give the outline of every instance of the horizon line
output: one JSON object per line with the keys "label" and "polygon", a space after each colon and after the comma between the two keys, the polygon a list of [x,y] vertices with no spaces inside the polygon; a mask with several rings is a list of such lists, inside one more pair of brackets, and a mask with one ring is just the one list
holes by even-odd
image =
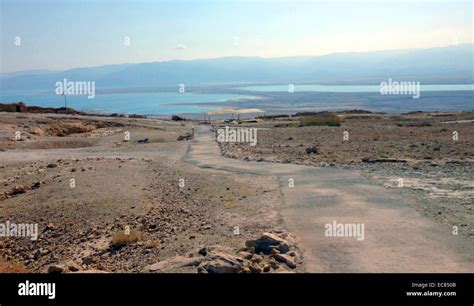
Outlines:
{"label": "horizon line", "polygon": [[59,70],[54,70],[43,68],[20,70],[4,72],[0,71],[0,75],[3,75],[19,73],[24,73],[37,71],[41,71],[55,73],[79,69],[85,69],[106,67],[111,66],[133,65],[148,64],[174,62],[186,62],[210,60],[214,60],[230,58],[246,58],[269,59],[274,59],[316,57],[320,57],[341,54],[359,54],[383,52],[411,51],[424,50],[437,49],[442,48],[457,47],[465,45],[474,45],[474,42],[462,42],[455,44],[449,44],[441,46],[424,48],[393,49],[376,50],[366,51],[341,51],[315,55],[302,55],[269,57],[259,56],[249,56],[233,55],[218,57],[187,59],[175,59],[159,60],[143,62],[133,62],[119,63],[105,64],[94,66],[86,66],[76,67]]}

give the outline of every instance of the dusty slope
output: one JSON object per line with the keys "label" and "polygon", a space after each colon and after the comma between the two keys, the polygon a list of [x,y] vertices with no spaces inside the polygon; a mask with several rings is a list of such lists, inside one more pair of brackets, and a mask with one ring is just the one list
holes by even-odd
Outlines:
{"label": "dusty slope", "polygon": [[[89,119],[59,116],[29,115],[11,119],[12,114],[0,114],[2,137],[0,142],[8,144],[0,155],[1,166],[0,181],[0,219],[20,223],[38,223],[40,232],[39,239],[33,242],[23,238],[0,238],[0,256],[5,261],[17,264],[31,271],[45,272],[52,265],[65,265],[73,270],[142,271],[145,266],[177,255],[186,256],[205,246],[217,245],[234,253],[244,246],[247,239],[258,237],[263,232],[277,230],[284,235],[278,215],[273,206],[282,200],[276,181],[271,177],[258,177],[251,175],[237,175],[200,169],[180,161],[188,146],[188,141],[177,141],[178,136],[190,133],[190,126],[156,120],[139,120],[96,118],[90,129],[63,136],[31,134],[30,130],[38,126],[68,129],[72,125],[77,126],[88,123]],[[113,236],[124,231],[127,226],[133,231],[140,231],[142,238],[121,248],[110,247]],[[17,142],[11,139],[16,130],[20,130],[25,139]],[[182,267],[172,271],[195,272],[196,267]],[[125,131],[130,132],[130,141],[123,141]],[[12,190],[23,189],[24,193],[12,194]],[[273,270],[278,270],[281,264],[274,264]],[[71,188],[71,179],[75,180],[75,187]],[[239,227],[239,234],[235,234],[235,227]],[[136,141],[148,139],[145,144]]]}

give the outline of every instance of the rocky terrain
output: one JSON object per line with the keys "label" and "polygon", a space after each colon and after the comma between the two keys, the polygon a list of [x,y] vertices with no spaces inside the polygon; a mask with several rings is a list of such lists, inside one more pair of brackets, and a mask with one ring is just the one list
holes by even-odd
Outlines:
{"label": "rocky terrain", "polygon": [[39,231],[37,240],[21,237],[0,237],[0,272],[187,272],[214,273],[227,272],[246,273],[303,271],[304,265],[294,240],[288,232],[276,208],[283,202],[275,178],[239,175],[191,166],[181,160],[192,137],[192,122],[177,122],[138,118],[89,117],[43,114],[0,113],[0,222],[37,223]]}
{"label": "rocky terrain", "polygon": [[[271,273],[305,271],[304,255],[296,243],[296,239],[287,229],[280,212],[283,205],[282,194],[276,177],[199,168],[183,161],[198,122],[186,120],[177,122],[156,119],[52,114],[0,113],[0,223],[9,222],[38,224],[38,240],[21,237],[0,237],[0,272],[85,272],[98,273],[121,272],[156,273],[184,272],[189,273]],[[312,120],[300,121],[298,116],[267,118],[245,122],[220,123],[215,126],[233,126],[258,128],[257,146],[241,143],[220,143],[221,152],[226,156],[246,160],[301,164],[318,167],[335,167],[360,171],[373,182],[411,199],[415,209],[441,223],[457,227],[460,235],[474,237],[473,206],[473,113],[416,113],[397,116],[357,112],[335,114],[339,118],[334,126],[308,125]]]}
{"label": "rocky terrain", "polygon": [[340,126],[301,126],[300,117],[260,119],[257,123],[227,124],[221,123],[220,126],[229,125],[244,126],[258,129],[258,142],[256,146],[251,146],[245,143],[220,143],[222,154],[229,157],[250,161],[265,161],[300,164],[321,167],[335,167],[360,170],[371,180],[414,199],[418,210],[442,223],[457,227],[460,234],[474,237],[474,221],[472,217],[474,206],[474,112],[450,113],[415,113],[394,116],[368,113],[337,113],[341,120]]}

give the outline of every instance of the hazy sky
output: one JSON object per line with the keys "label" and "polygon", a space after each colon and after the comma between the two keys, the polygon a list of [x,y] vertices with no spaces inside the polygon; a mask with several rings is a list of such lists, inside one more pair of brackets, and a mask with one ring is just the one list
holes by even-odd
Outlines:
{"label": "hazy sky", "polygon": [[[473,5],[471,0],[351,1],[169,1],[150,0],[146,1],[89,1],[81,0],[43,1],[1,0],[1,72],[37,69],[61,70],[70,68],[122,63],[134,63],[176,59],[210,58],[228,56],[254,56],[271,57],[326,54],[336,52],[436,47],[459,43],[473,42]],[[21,38],[21,45],[16,45],[17,37]],[[128,36],[130,40],[129,46],[125,44]]]}

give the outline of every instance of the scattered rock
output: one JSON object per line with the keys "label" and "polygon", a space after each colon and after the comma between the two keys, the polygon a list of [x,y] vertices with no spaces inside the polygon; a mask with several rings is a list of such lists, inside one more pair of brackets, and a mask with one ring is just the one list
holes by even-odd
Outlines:
{"label": "scattered rock", "polygon": [[65,271],[65,267],[63,265],[57,264],[55,265],[50,265],[48,268],[48,273],[63,273]]}
{"label": "scattered rock", "polygon": [[306,148],[306,153],[309,154],[318,154],[318,149],[315,147],[314,146]]}
{"label": "scattered rock", "polygon": [[147,138],[139,140],[136,142],[139,144],[144,144],[149,143],[149,139]]}
{"label": "scattered rock", "polygon": [[91,255],[87,256],[82,259],[82,263],[86,265],[89,265],[95,263],[97,261],[95,257]]}
{"label": "scattered rock", "polygon": [[264,233],[261,237],[255,240],[248,240],[245,245],[250,248],[254,248],[256,253],[262,252],[265,254],[271,254],[272,248],[276,248],[281,253],[285,253],[289,251],[289,243],[285,240],[273,234],[269,233]]}
{"label": "scattered rock", "polygon": [[289,268],[293,269],[296,268],[296,264],[294,260],[294,258],[287,254],[275,254],[274,257],[277,261],[286,264]]}
{"label": "scattered rock", "polygon": [[231,255],[220,252],[214,252],[216,253],[211,253],[207,256],[205,261],[200,264],[198,268],[198,273],[238,273],[244,270],[244,260],[236,256]]}
{"label": "scattered rock", "polygon": [[264,257],[260,255],[256,254],[253,254],[252,259],[251,259],[253,262],[260,263],[263,261],[264,261]]}
{"label": "scattered rock", "polygon": [[192,139],[192,135],[188,133],[184,135],[180,135],[177,139],[177,141],[188,140]]}
{"label": "scattered rock", "polygon": [[271,270],[271,265],[269,263],[265,263],[267,264],[264,264],[263,268],[263,272],[270,272]]}
{"label": "scattered rock", "polygon": [[81,269],[80,265],[72,261],[67,263],[67,269],[68,267],[69,271],[74,272],[80,271]]}
{"label": "scattered rock", "polygon": [[38,249],[34,254],[33,257],[34,260],[38,260],[41,256],[41,250]]}
{"label": "scattered rock", "polygon": [[241,257],[248,260],[252,259],[253,255],[252,253],[244,251],[241,251],[237,254]]}
{"label": "scattered rock", "polygon": [[25,186],[21,185],[17,186],[15,186],[8,194],[8,195],[12,196],[20,194],[23,194],[27,192],[27,190]]}
{"label": "scattered rock", "polygon": [[279,263],[275,260],[273,260],[273,259],[269,261],[270,267],[275,270],[279,269],[280,267]]}
{"label": "scattered rock", "polygon": [[203,247],[199,249],[198,252],[199,255],[206,256],[207,254],[207,248],[205,247]]}

